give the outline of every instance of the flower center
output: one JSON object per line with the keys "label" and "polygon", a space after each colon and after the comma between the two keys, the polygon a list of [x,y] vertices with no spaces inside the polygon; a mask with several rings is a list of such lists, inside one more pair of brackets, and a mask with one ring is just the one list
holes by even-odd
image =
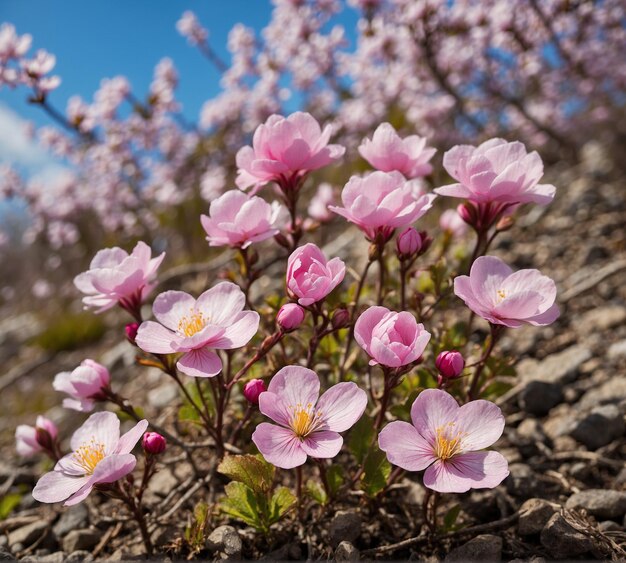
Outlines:
{"label": "flower center", "polygon": [[461,452],[461,443],[464,433],[458,431],[454,433],[454,421],[447,424],[436,429],[435,454],[440,460],[446,460],[451,458]]}
{"label": "flower center", "polygon": [[85,471],[87,475],[91,475],[100,461],[105,457],[104,446],[103,444],[95,442],[94,437],[90,442],[79,447],[73,454],[74,459]]}
{"label": "flower center", "polygon": [[183,316],[180,320],[178,326],[178,331],[184,335],[190,337],[201,331],[208,323],[210,320],[205,318],[202,312],[195,312],[192,310],[190,316]]}
{"label": "flower center", "polygon": [[500,289],[498,290],[497,291],[497,303],[499,303],[503,301],[506,297],[506,293],[504,290]]}
{"label": "flower center", "polygon": [[290,420],[290,427],[299,438],[304,438],[307,436],[320,426],[322,422],[321,417],[321,411],[316,412],[312,403],[308,403],[304,408],[299,402],[295,407],[291,406],[289,408],[292,412]]}

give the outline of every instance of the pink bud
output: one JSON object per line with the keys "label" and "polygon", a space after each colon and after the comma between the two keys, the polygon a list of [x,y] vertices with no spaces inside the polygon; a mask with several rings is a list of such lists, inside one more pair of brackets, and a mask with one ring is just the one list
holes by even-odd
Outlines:
{"label": "pink bud", "polygon": [[442,351],[438,356],[435,363],[438,370],[443,378],[454,378],[459,376],[463,371],[465,365],[465,361],[462,355],[457,351]]}
{"label": "pink bud", "polygon": [[333,328],[338,329],[348,326],[350,319],[350,314],[347,309],[342,307],[336,310],[333,315],[331,321]]}
{"label": "pink bud", "polygon": [[294,330],[300,326],[304,319],[305,315],[305,310],[299,305],[295,303],[287,303],[281,307],[277,315],[276,320],[277,324],[284,330],[289,331]]}
{"label": "pink bud", "polygon": [[156,432],[146,432],[143,436],[142,445],[145,452],[151,455],[157,455],[162,453],[165,451],[167,444],[166,440],[163,436]]}
{"label": "pink bud", "polygon": [[135,341],[137,334],[139,326],[139,323],[133,322],[132,323],[128,323],[125,327],[126,336],[129,341],[131,344],[135,344]]}
{"label": "pink bud", "polygon": [[467,202],[467,203],[460,204],[457,208],[458,213],[465,223],[469,224],[470,226],[474,226],[476,222],[476,209],[471,203]]}
{"label": "pink bud", "polygon": [[261,393],[266,391],[266,387],[264,381],[260,379],[253,379],[245,384],[243,391],[244,396],[250,403],[254,404],[258,404],[259,400],[259,396]]}
{"label": "pink bud", "polygon": [[402,259],[407,259],[418,253],[421,248],[421,244],[422,242],[420,234],[414,227],[409,227],[399,234],[396,241],[396,247],[398,256]]}

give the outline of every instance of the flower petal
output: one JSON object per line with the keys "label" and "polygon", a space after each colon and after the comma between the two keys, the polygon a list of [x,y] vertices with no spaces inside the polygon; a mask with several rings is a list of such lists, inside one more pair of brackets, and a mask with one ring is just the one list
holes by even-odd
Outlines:
{"label": "flower petal", "polygon": [[140,421],[131,429],[120,437],[115,453],[118,454],[129,454],[141,438],[148,426],[148,421],[144,419]]}
{"label": "flower petal", "polygon": [[335,385],[322,394],[317,404],[316,412],[321,412],[321,416],[329,430],[336,432],[342,432],[353,426],[361,417],[367,405],[367,394],[353,382],[343,382]]}
{"label": "flower petal", "polygon": [[413,424],[419,433],[430,443],[434,443],[437,429],[447,424],[455,419],[459,406],[455,399],[445,391],[436,389],[426,389],[420,393],[413,403],[411,410],[411,416]]}
{"label": "flower petal", "polygon": [[71,449],[75,451],[82,446],[93,442],[103,445],[106,454],[112,453],[116,447],[118,443],[120,435],[120,423],[118,418],[113,412],[99,412],[92,415],[86,420],[84,424],[75,431],[71,439]]}
{"label": "flower petal", "polygon": [[174,333],[160,324],[153,321],[144,321],[139,328],[135,340],[136,344],[143,350],[150,353],[163,354],[173,353],[178,350],[177,341],[181,339]]}
{"label": "flower petal", "polygon": [[240,314],[245,305],[245,296],[240,287],[233,283],[229,282],[220,282],[200,295],[196,304],[196,308],[203,313],[210,323],[214,325],[227,326]]}
{"label": "flower petal", "polygon": [[186,353],[178,360],[177,367],[182,373],[194,377],[212,377],[218,374],[222,368],[222,363],[220,358],[215,352],[208,348],[199,348]]}
{"label": "flower petal", "polygon": [[176,331],[182,318],[194,313],[195,309],[196,301],[193,297],[185,292],[179,291],[167,291],[158,295],[155,300],[153,306],[153,312],[158,321],[163,325],[172,331]]}
{"label": "flower petal", "polygon": [[39,502],[52,503],[63,501],[80,489],[89,479],[89,477],[76,477],[68,476],[58,471],[53,471],[45,474],[38,481],[32,492],[33,498]]}
{"label": "flower petal", "polygon": [[339,452],[343,444],[343,438],[337,432],[326,430],[320,430],[312,433],[303,440],[300,445],[303,451],[308,455],[314,458],[334,458]]}
{"label": "flower petal", "polygon": [[505,420],[500,408],[492,402],[484,400],[474,400],[460,407],[456,414],[455,422],[458,430],[463,432],[462,447],[463,451],[473,451],[482,449],[490,446],[500,438],[504,429],[505,424]]}
{"label": "flower petal", "polygon": [[436,458],[433,451],[433,447],[411,424],[401,421],[395,421],[387,425],[380,433],[378,439],[379,448],[384,451],[390,463],[409,471],[419,471],[424,469],[434,462]]}
{"label": "flower petal", "polygon": [[262,423],[257,426],[252,436],[252,440],[266,460],[276,466],[285,469],[290,469],[302,465],[306,462],[307,456],[301,446],[301,442],[291,430],[268,423]]}
{"label": "flower petal", "polygon": [[304,406],[316,403],[319,395],[320,385],[319,379],[316,373],[310,369],[299,366],[285,366],[274,375],[268,386],[268,391],[277,394],[284,402],[288,406],[294,407],[299,404]]}

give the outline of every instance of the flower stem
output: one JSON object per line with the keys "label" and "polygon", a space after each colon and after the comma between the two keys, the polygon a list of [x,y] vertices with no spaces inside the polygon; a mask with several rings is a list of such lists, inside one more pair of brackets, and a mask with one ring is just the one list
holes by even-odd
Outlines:
{"label": "flower stem", "polygon": [[470,401],[476,399],[480,378],[488,360],[491,355],[496,344],[504,330],[503,325],[495,325],[490,323],[491,332],[488,338],[487,346],[485,351],[477,364],[473,375],[468,393],[468,397]]}

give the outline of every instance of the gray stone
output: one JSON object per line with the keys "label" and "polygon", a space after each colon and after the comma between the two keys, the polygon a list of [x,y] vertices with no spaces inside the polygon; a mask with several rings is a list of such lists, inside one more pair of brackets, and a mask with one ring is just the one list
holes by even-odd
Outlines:
{"label": "gray stone", "polygon": [[587,410],[599,405],[610,404],[618,404],[626,400],[626,377],[620,376],[613,376],[607,382],[597,387],[591,389],[584,394],[577,405],[583,410]]}
{"label": "gray stone", "polygon": [[56,552],[44,555],[37,555],[23,558],[22,561],[25,563],[31,562],[44,563],[63,563],[65,560],[65,553],[62,551],[58,551]]}
{"label": "gray stone", "polygon": [[586,535],[580,532],[570,525],[560,513],[553,515],[541,532],[540,537],[541,543],[555,559],[565,559],[582,555],[590,551],[594,546],[592,539]]}
{"label": "gray stone", "polygon": [[519,398],[519,402],[521,407],[525,412],[539,416],[544,416],[554,407],[563,401],[562,385],[539,380],[533,380],[528,383],[520,393]]}
{"label": "gray stone", "polygon": [[83,550],[79,550],[74,552],[67,556],[65,563],[88,563],[94,560],[93,556],[90,552]]}
{"label": "gray stone", "polygon": [[70,553],[81,550],[89,550],[97,545],[101,538],[101,533],[90,529],[75,529],[68,533],[63,540],[62,544],[65,552]]}
{"label": "gray stone", "polygon": [[593,450],[606,445],[624,434],[625,426],[623,416],[618,407],[614,405],[604,405],[595,408],[585,417],[578,421],[571,432],[571,436],[583,444],[588,448]]}
{"label": "gray stone", "polygon": [[622,530],[622,526],[616,522],[611,520],[608,520],[601,522],[598,527],[601,532],[605,532],[620,531]]}
{"label": "gray stone", "polygon": [[163,408],[173,403],[178,397],[179,390],[178,386],[174,383],[165,382],[158,387],[150,391],[147,396],[149,404],[158,409]]}
{"label": "gray stone", "polygon": [[330,542],[332,546],[337,546],[343,541],[347,541],[353,543],[361,535],[361,518],[358,513],[351,511],[337,511],[331,522],[329,531],[330,535]]}
{"label": "gray stone", "polygon": [[549,356],[540,362],[533,360],[525,360],[518,365],[518,372],[521,379],[534,380],[540,380],[557,384],[569,383],[577,378],[581,365],[592,357],[592,353],[590,349],[585,346],[579,345],[574,345],[556,354]]}
{"label": "gray stone", "polygon": [[231,526],[224,525],[218,527],[213,530],[207,539],[206,544],[208,549],[214,552],[219,552],[231,558],[238,559],[241,557],[242,545],[242,541],[237,532],[236,529]]}
{"label": "gray stone", "polygon": [[503,542],[502,538],[494,535],[486,534],[479,535],[466,543],[454,549],[445,557],[444,561],[501,561]]}
{"label": "gray stone", "polygon": [[83,504],[78,504],[67,509],[60,517],[54,526],[53,530],[57,537],[62,538],[72,530],[81,529],[87,527],[89,523],[89,515],[87,507]]}
{"label": "gray stone", "polygon": [[626,357],[626,339],[614,343],[610,346],[607,352],[608,359],[614,360]]}
{"label": "gray stone", "polygon": [[359,561],[360,557],[359,551],[355,547],[353,544],[347,541],[340,542],[335,551],[335,561]]}
{"label": "gray stone", "polygon": [[48,526],[47,522],[43,520],[40,520],[19,528],[9,533],[8,542],[10,548],[15,551],[19,551],[18,545],[22,546],[22,548],[30,545],[42,536]]}
{"label": "gray stone", "polygon": [[514,463],[509,466],[509,475],[505,480],[505,484],[508,492],[512,495],[518,497],[527,498],[532,496],[537,493],[537,477],[528,465],[520,463]]}
{"label": "gray stone", "polygon": [[607,519],[620,518],[626,513],[626,492],[617,491],[602,489],[590,489],[576,493],[569,498],[565,505],[567,509],[582,508],[597,518],[605,520]]}
{"label": "gray stone", "polygon": [[518,529],[518,533],[523,536],[540,533],[552,516],[559,511],[561,507],[557,504],[543,499],[533,498],[523,503],[519,510]]}
{"label": "gray stone", "polygon": [[8,550],[3,547],[0,547],[0,561],[14,561],[16,557],[12,555]]}
{"label": "gray stone", "polygon": [[584,329],[587,334],[591,332],[599,331],[603,331],[626,322],[626,307],[611,305],[592,309],[581,316],[578,326]]}

